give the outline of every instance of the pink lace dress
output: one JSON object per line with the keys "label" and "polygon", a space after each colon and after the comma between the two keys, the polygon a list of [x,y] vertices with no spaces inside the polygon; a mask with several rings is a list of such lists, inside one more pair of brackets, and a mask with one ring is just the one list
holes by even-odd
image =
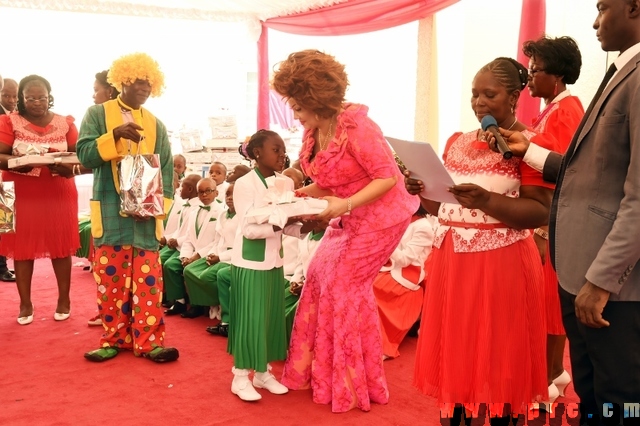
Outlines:
{"label": "pink lace dress", "polygon": [[303,169],[320,187],[332,190],[337,197],[348,198],[377,178],[397,177],[397,184],[381,198],[367,205],[356,208],[348,215],[332,220],[310,264],[294,322],[288,355],[284,368],[282,383],[291,389],[312,388],[314,403],[332,404],[332,412],[344,412],[356,407],[368,412],[371,401],[382,404],[388,403],[388,391],[382,363],[382,347],[376,303],[373,292],[373,281],[400,241],[419,203],[418,198],[408,194],[404,188],[403,177],[396,164],[393,155],[378,126],[367,117],[367,107],[355,104],[346,104],[343,112],[337,116],[336,136],[325,150],[311,158],[315,142],[311,130],[305,133],[300,159]]}

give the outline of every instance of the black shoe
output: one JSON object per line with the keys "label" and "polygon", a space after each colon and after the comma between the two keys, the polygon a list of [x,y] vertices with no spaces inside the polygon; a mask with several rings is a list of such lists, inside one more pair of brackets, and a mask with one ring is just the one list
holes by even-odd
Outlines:
{"label": "black shoe", "polygon": [[181,314],[187,311],[187,309],[186,304],[180,303],[182,302],[175,302],[171,308],[165,311],[165,315],[169,316],[174,315]]}
{"label": "black shoe", "polygon": [[207,327],[206,330],[209,333],[215,335],[219,335],[224,337],[228,337],[228,333],[229,325],[227,324],[222,324],[220,323],[219,325]]}
{"label": "black shoe", "polygon": [[177,360],[179,357],[179,351],[175,348],[162,348],[158,347],[148,353],[143,354],[144,357],[149,359],[154,362],[161,363],[169,362]]}
{"label": "black shoe", "polygon": [[188,310],[181,314],[182,319],[183,318],[196,318],[205,314],[205,308],[202,306],[192,305]]}
{"label": "black shoe", "polygon": [[16,279],[15,276],[14,272],[10,270],[8,270],[0,274],[0,281],[9,282],[15,282]]}
{"label": "black shoe", "polygon": [[172,301],[164,300],[161,304],[162,307],[167,308],[171,308],[173,306],[173,302]]}

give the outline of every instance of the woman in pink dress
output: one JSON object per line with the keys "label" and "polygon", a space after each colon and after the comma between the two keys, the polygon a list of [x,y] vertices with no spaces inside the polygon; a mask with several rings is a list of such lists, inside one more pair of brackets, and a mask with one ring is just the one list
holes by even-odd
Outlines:
{"label": "woman in pink dress", "polygon": [[[544,291],[541,261],[530,230],[547,223],[553,191],[552,186],[544,183],[541,175],[517,158],[506,159],[489,149],[483,131],[453,134],[444,150],[444,164],[456,184],[450,191],[459,203],[441,203],[421,198],[422,205],[431,213],[438,216],[439,226],[436,231],[431,257],[431,268],[427,279],[413,383],[424,393],[435,397],[450,410],[455,425],[461,420],[464,406],[467,415],[477,414],[480,403],[489,404],[492,425],[510,424],[512,414],[525,414],[531,402],[545,400],[547,396],[545,341]],[[482,67],[473,80],[471,106],[479,121],[487,115],[493,116],[501,128],[520,130],[547,147],[555,148],[554,141],[534,134],[514,117],[518,99],[527,82],[527,69],[512,58],[499,58]],[[418,195],[424,185],[407,177],[407,190]]]}
{"label": "woman in pink dress", "polygon": [[[552,38],[542,37],[537,40],[531,40],[524,43],[523,51],[529,59],[529,79],[528,86],[531,96],[543,98],[546,106],[533,123],[532,128],[537,133],[544,133],[555,137],[560,153],[564,153],[570,144],[576,130],[584,114],[584,109],[578,97],[571,95],[566,85],[575,83],[580,75],[581,62],[581,53],[575,41],[569,37]],[[549,388],[549,402],[553,403],[557,397],[564,394],[564,390],[571,380],[569,373],[563,368],[563,363],[566,335],[563,327],[558,287],[558,280],[549,256],[548,241],[548,226],[535,229],[534,239],[538,247],[543,263],[545,286],[545,304],[547,327],[547,372]]]}
{"label": "woman in pink dress", "polygon": [[20,325],[30,324],[35,316],[31,296],[31,284],[34,262],[36,258],[50,258],[58,284],[59,294],[54,319],[58,321],[66,320],[70,314],[70,296],[71,257],[79,247],[77,190],[73,179],[74,171],[78,174],[82,171],[70,164],[53,165],[48,167],[22,167],[18,169],[7,170],[7,160],[12,158],[12,148],[19,143],[30,144],[36,146],[47,146],[49,151],[74,151],[78,133],[71,117],[58,115],[49,110],[54,105],[49,82],[40,76],[32,75],[20,80],[18,94],[18,113],[0,116],[0,160],[3,182],[14,182],[16,198],[15,209],[15,233],[4,234],[0,240],[0,254],[14,259],[16,281],[20,299],[20,312],[17,320]]}
{"label": "woman in pink dress", "polygon": [[315,182],[299,190],[306,195],[328,199],[330,205],[318,218],[332,220],[310,265],[294,322],[289,352],[284,368],[282,383],[290,389],[312,388],[314,403],[332,404],[332,412],[344,412],[356,407],[368,412],[371,401],[382,404],[388,403],[388,391],[382,361],[382,348],[377,310],[372,284],[380,269],[397,246],[418,206],[418,199],[409,195],[403,187],[402,176],[391,151],[379,128],[367,115],[367,107],[345,102],[344,98],[348,82],[344,67],[331,56],[315,50],[307,50],[291,54],[280,65],[273,78],[273,88],[284,97],[305,129],[300,157],[301,169]]}

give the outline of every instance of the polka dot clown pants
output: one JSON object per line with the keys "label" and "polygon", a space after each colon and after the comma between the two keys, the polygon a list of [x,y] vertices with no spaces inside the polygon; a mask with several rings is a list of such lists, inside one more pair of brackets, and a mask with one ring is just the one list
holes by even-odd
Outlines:
{"label": "polka dot clown pants", "polygon": [[97,301],[105,332],[100,341],[101,347],[113,347],[132,350],[137,357],[158,347],[164,346],[165,327],[161,302],[163,286],[162,279],[162,270],[158,252],[139,249],[129,245],[117,246],[103,246],[95,248],[94,264],[94,276],[97,283]]}

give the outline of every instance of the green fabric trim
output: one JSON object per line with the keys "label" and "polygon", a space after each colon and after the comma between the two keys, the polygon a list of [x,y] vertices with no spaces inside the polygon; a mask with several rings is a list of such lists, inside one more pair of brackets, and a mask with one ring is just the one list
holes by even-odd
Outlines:
{"label": "green fabric trim", "polygon": [[309,239],[313,241],[320,241],[324,235],[325,234],[325,230],[323,230],[315,234],[312,230],[309,234]]}
{"label": "green fabric trim", "polygon": [[242,252],[242,258],[249,261],[262,262],[266,259],[266,239],[256,239],[252,240],[245,237],[243,237]]}
{"label": "green fabric trim", "polygon": [[259,177],[263,183],[266,189],[267,188],[268,188],[265,177],[264,177],[258,169],[259,168],[255,167],[254,170]]}

